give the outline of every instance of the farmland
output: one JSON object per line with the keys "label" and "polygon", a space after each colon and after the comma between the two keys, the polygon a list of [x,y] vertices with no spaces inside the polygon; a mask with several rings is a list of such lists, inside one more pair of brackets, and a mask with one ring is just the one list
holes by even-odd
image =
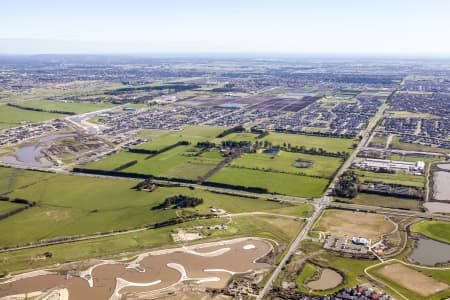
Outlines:
{"label": "farmland", "polygon": [[129,180],[110,179],[65,175],[57,175],[49,176],[45,173],[26,171],[22,180],[19,175],[10,197],[20,197],[29,200],[36,201],[38,205],[16,215],[0,221],[0,230],[14,231],[15,235],[1,235],[0,242],[4,246],[24,243],[57,237],[72,235],[89,234],[140,227],[159,222],[176,217],[177,210],[152,210],[152,207],[157,206],[167,197],[180,194],[198,197],[204,199],[204,203],[190,212],[204,214],[209,213],[209,206],[217,207],[230,212],[241,212],[259,210],[269,210],[284,207],[278,203],[255,199],[217,194],[206,191],[177,187],[158,188],[152,192],[139,192],[133,189],[137,182]]}
{"label": "farmland", "polygon": [[72,112],[78,114],[80,114],[98,110],[114,107],[114,105],[110,103],[99,103],[85,102],[87,103],[79,102],[66,102],[47,100],[33,100],[20,103],[21,106],[33,108],[40,109],[47,111],[57,111]]}
{"label": "farmland", "polygon": [[[215,137],[224,130],[224,128],[211,126],[192,126],[180,131],[166,131],[146,130],[139,134],[152,140],[136,147],[138,149],[157,151],[182,141],[187,141],[191,145],[181,145],[171,149],[155,155],[133,153],[125,150],[85,166],[86,168],[111,171],[132,161],[136,161],[136,163],[121,170],[123,172],[150,175],[161,177],[199,180],[223,161],[227,157],[219,153],[219,147],[206,150],[196,147],[196,143],[208,141],[219,145],[223,141],[257,141],[254,134],[245,132],[241,133],[233,133],[222,138]],[[330,179],[342,163],[343,158],[281,151],[276,155],[267,155],[258,151],[254,153],[244,153],[209,178],[209,182],[219,183],[238,186],[266,188],[270,193],[284,194],[305,197],[320,197]],[[292,146],[301,145],[309,149],[320,145],[332,150],[340,151],[343,144],[330,146],[334,140],[322,137],[309,137],[274,133],[270,133],[268,137],[274,136],[274,140],[281,141],[280,138],[286,138],[286,142],[281,142],[280,146],[293,142]],[[311,167],[297,167],[293,165],[297,160],[311,162]],[[349,142],[345,140],[344,145],[351,146]]]}
{"label": "farmland", "polygon": [[300,146],[320,148],[330,152],[351,152],[353,148],[353,144],[356,143],[356,140],[325,137],[303,135],[295,134],[275,133],[271,133],[263,139],[271,142],[275,145],[291,144],[291,146]]}
{"label": "farmland", "polygon": [[[342,162],[342,159],[338,158],[313,155],[293,153],[281,151],[276,155],[271,155],[260,153],[248,153],[233,161],[231,165],[232,166],[250,169],[266,170],[270,170],[274,172],[284,172],[294,174],[300,174],[312,176],[318,176],[326,178],[330,178],[338,168]],[[312,161],[312,167],[300,168],[294,166],[295,161],[299,159],[306,161]]]}
{"label": "farmland", "polygon": [[380,182],[388,184],[396,184],[417,187],[424,187],[425,182],[425,178],[423,176],[419,176],[411,174],[401,173],[390,174],[386,173],[379,173],[368,171],[355,170],[355,174],[359,175],[360,181]]}
{"label": "farmland", "polygon": [[37,122],[44,121],[57,118],[64,116],[65,115],[43,112],[39,112],[19,109],[14,107],[12,107],[5,105],[0,105],[0,129],[15,127],[20,125],[25,122]]}
{"label": "farmland", "polygon": [[338,201],[363,205],[367,205],[374,206],[392,208],[398,208],[414,210],[420,210],[420,201],[412,199],[402,198],[383,195],[372,194],[366,193],[359,193],[356,197],[352,199],[338,199]]}
{"label": "farmland", "polygon": [[229,184],[232,185],[238,185],[250,187],[258,187],[267,188],[269,192],[292,195],[303,197],[319,197],[325,189],[328,183],[327,179],[309,177],[290,174],[267,172],[255,170],[224,167],[207,181]]}

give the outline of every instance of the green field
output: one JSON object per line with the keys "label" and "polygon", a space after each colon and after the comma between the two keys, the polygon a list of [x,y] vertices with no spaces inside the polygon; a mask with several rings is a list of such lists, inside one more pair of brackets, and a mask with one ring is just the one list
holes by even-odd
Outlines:
{"label": "green field", "polygon": [[291,146],[304,146],[307,148],[315,147],[316,148],[322,148],[327,151],[332,152],[352,152],[352,145],[358,141],[351,139],[334,138],[304,135],[279,133],[271,132],[268,136],[263,139],[271,142],[275,145],[291,144]]}
{"label": "green field", "polygon": [[378,173],[369,171],[355,170],[355,173],[358,175],[361,182],[366,181],[377,181],[388,184],[397,184],[416,187],[424,187],[425,181],[425,176],[419,176],[411,174],[403,173],[397,173],[393,174],[385,173]]}
{"label": "green field", "polygon": [[220,133],[225,129],[224,127],[210,126],[189,126],[180,131],[158,130],[144,130],[139,133],[140,136],[153,139],[152,140],[137,147],[135,147],[139,149],[158,150],[165,147],[176,143],[180,141],[190,141],[194,146],[197,142],[209,140],[210,141],[216,137]]}
{"label": "green field", "polygon": [[57,118],[65,116],[66,115],[43,112],[38,112],[26,110],[19,109],[14,107],[12,107],[5,105],[0,105],[0,129],[15,127],[19,126],[25,123],[39,122]]}
{"label": "green field", "polygon": [[14,203],[6,201],[0,201],[0,214],[6,213],[10,211],[20,207],[24,205],[22,205],[17,203]]}
{"label": "green field", "polygon": [[310,290],[305,285],[310,278],[312,278],[317,271],[318,271],[316,266],[310,263],[305,263],[302,268],[301,272],[297,278],[296,277],[297,289],[301,292],[307,293]]}
{"label": "green field", "polygon": [[20,103],[20,105],[25,107],[36,108],[50,111],[53,110],[69,112],[74,112],[72,113],[80,114],[104,109],[113,107],[116,105],[109,103],[98,103],[82,102],[78,103],[72,102],[67,102],[47,100],[31,100],[33,101],[28,101]]}
{"label": "green field", "polygon": [[138,181],[51,174],[38,172],[26,171],[15,179],[14,189],[9,197],[19,197],[38,202],[36,206],[25,211],[0,221],[0,229],[4,232],[14,232],[14,235],[0,235],[0,244],[4,246],[25,243],[45,239],[70,235],[87,234],[140,227],[162,221],[176,216],[176,210],[152,210],[151,208],[161,203],[167,197],[180,194],[203,198],[205,202],[194,209],[199,213],[209,213],[211,206],[231,212],[260,211],[278,209],[289,205],[282,205],[276,202],[218,194],[205,191],[179,187],[158,188],[152,192],[139,192],[132,189]]}
{"label": "green field", "polygon": [[[329,157],[313,155],[294,153],[281,151],[276,155],[272,155],[260,153],[246,153],[231,163],[232,166],[251,169],[268,170],[277,172],[281,172],[314,176],[318,176],[326,178],[331,178],[335,171],[338,169],[342,162],[340,158]],[[313,165],[308,168],[298,168],[293,165],[297,159],[312,161]]]}
{"label": "green field", "polygon": [[393,149],[397,149],[410,151],[429,152],[446,153],[450,153],[450,149],[447,149],[434,147],[412,143],[408,143],[400,142],[398,136],[394,136],[393,140],[392,141],[391,146]]}
{"label": "green field", "polygon": [[355,204],[366,205],[381,207],[394,208],[400,208],[414,210],[420,210],[420,201],[412,199],[395,197],[374,194],[364,193],[359,193],[356,197],[352,199],[336,199],[340,202],[353,203]]}
{"label": "green field", "polygon": [[198,148],[190,145],[188,146],[179,146],[167,151],[147,159],[148,154],[139,154],[123,151],[118,154],[110,156],[104,159],[87,165],[85,168],[107,170],[112,170],[130,161],[137,160],[137,164],[122,170],[124,172],[144,174],[174,178],[180,178],[196,180],[212,169],[224,159],[218,151],[206,152],[198,156],[193,156],[201,150]]}
{"label": "green field", "polygon": [[224,167],[207,181],[250,187],[258,187],[267,188],[269,192],[304,197],[320,197],[328,184],[328,179],[316,178],[305,176],[301,176],[290,174],[267,172],[254,170]]}
{"label": "green field", "polygon": [[410,228],[412,232],[420,233],[430,238],[450,244],[450,222],[438,221],[422,221],[411,226]]}
{"label": "green field", "polygon": [[443,157],[420,156],[410,155],[405,155],[393,154],[386,158],[387,159],[399,161],[415,162],[420,161],[428,162],[444,160],[446,159]]}

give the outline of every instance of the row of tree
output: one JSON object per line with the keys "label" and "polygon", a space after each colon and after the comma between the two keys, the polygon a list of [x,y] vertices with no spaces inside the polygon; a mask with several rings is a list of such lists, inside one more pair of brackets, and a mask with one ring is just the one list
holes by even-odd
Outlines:
{"label": "row of tree", "polygon": [[245,130],[245,129],[242,125],[238,125],[240,126],[237,126],[227,129],[220,133],[215,137],[220,138],[221,138],[226,136],[232,133],[244,132]]}
{"label": "row of tree", "polygon": [[74,115],[77,113],[73,112],[64,111],[56,110],[45,110],[45,109],[29,107],[11,103],[6,104],[11,107],[19,108],[19,109],[32,111],[41,112],[55,113],[60,114],[70,115]]}

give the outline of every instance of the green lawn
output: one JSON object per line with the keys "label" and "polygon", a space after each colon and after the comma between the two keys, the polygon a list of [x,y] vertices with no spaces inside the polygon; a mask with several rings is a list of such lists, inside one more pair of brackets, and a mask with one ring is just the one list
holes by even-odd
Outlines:
{"label": "green lawn", "polygon": [[65,175],[41,176],[40,172],[27,171],[24,175],[28,177],[30,173],[38,175],[34,179],[28,178],[28,185],[17,185],[9,197],[20,197],[38,202],[38,205],[23,212],[0,221],[0,231],[5,232],[11,232],[15,234],[5,234],[0,236],[0,245],[11,245],[51,238],[70,235],[87,234],[139,227],[165,220],[176,216],[176,210],[151,210],[151,208],[163,202],[165,198],[179,194],[195,196],[204,199],[204,203],[195,209],[200,213],[209,213],[210,205],[230,212],[261,211],[281,208],[289,205],[282,205],[276,202],[225,195],[199,190],[192,190],[188,188],[176,187],[158,188],[151,193],[135,191],[132,187],[137,184],[137,181]]}
{"label": "green lawn", "polygon": [[430,238],[450,244],[450,222],[440,221],[422,221],[411,226],[410,231],[420,233]]}
{"label": "green lawn", "polygon": [[308,148],[314,147],[318,148],[322,148],[327,151],[332,152],[352,152],[352,145],[358,141],[356,140],[350,139],[334,138],[304,135],[279,133],[271,132],[268,136],[263,139],[271,142],[275,145],[283,145],[283,143],[289,143],[293,146],[304,146]]}
{"label": "green lawn", "polygon": [[419,176],[411,174],[403,173],[387,174],[389,173],[378,173],[369,171],[355,170],[355,173],[359,175],[360,181],[379,181],[388,184],[397,184],[409,186],[420,187],[424,187],[425,181],[425,176]]}
{"label": "green lawn", "polygon": [[0,129],[15,127],[22,125],[23,123],[27,123],[38,122],[58,118],[66,115],[43,112],[38,112],[20,109],[12,107],[5,105],[0,105]]}
{"label": "green lawn", "polygon": [[[338,169],[342,162],[340,158],[329,157],[296,153],[280,151],[278,155],[272,155],[260,153],[246,153],[231,163],[232,166],[254,169],[265,170],[270,170],[295,174],[318,176],[327,178],[331,178],[334,172]],[[298,168],[293,165],[297,159],[312,161],[313,165],[308,168]]]}
{"label": "green lawn", "polygon": [[41,109],[50,111],[55,110],[69,112],[73,112],[77,114],[80,114],[103,109],[114,107],[116,105],[109,103],[98,103],[80,102],[82,103],[68,102],[57,101],[47,100],[31,100],[33,101],[28,101],[20,103],[21,107],[22,106]]}
{"label": "green lawn", "polygon": [[308,263],[304,263],[300,274],[296,279],[297,286],[298,288],[297,289],[301,292],[307,293],[310,289],[305,286],[305,284],[310,278],[314,276],[314,274],[318,271],[316,266],[312,264]]}
{"label": "green lawn", "polygon": [[290,174],[268,172],[253,170],[236,168],[224,167],[207,181],[251,187],[258,187],[267,188],[269,192],[305,197],[320,197],[328,184],[328,179],[316,178],[305,176],[301,176]]}

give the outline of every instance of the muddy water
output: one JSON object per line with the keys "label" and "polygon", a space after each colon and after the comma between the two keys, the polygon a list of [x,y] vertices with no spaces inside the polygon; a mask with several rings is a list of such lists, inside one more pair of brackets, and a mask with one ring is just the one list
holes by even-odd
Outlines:
{"label": "muddy water", "polygon": [[[101,265],[92,269],[93,287],[89,288],[88,281],[79,277],[67,278],[63,275],[44,275],[23,279],[0,285],[0,297],[17,294],[48,290],[56,287],[69,289],[69,299],[109,299],[114,292],[116,285],[116,278],[121,278],[134,283],[148,283],[161,280],[158,284],[147,287],[125,287],[120,290],[120,294],[157,290],[177,283],[181,277],[180,272],[167,266],[170,262],[182,265],[186,271],[187,278],[195,279],[214,277],[220,277],[220,282],[203,283],[202,285],[212,287],[223,287],[232,275],[225,272],[205,272],[205,269],[224,269],[235,272],[245,272],[251,270],[267,268],[266,264],[253,263],[256,259],[266,254],[272,248],[268,241],[250,239],[217,247],[211,247],[210,250],[216,250],[222,247],[231,249],[220,255],[208,257],[188,253],[180,251],[171,253],[145,256],[139,263],[144,272],[140,272],[135,269],[127,268],[127,264],[119,263]],[[242,247],[251,243],[255,248],[246,250]],[[207,253],[206,248],[202,248],[202,253]]]}
{"label": "muddy water", "polygon": [[442,169],[445,170],[446,170],[450,171],[450,164],[446,163],[448,164],[438,164],[437,166]]}
{"label": "muddy water", "polygon": [[436,200],[443,201],[449,201],[450,203],[450,172],[440,171],[436,171],[438,172],[434,172],[433,176],[434,186],[434,197]]}
{"label": "muddy water", "polygon": [[64,137],[73,136],[73,134],[53,134],[40,138],[34,145],[30,145],[24,146],[20,148],[16,151],[14,156],[10,155],[0,157],[0,160],[6,163],[19,164],[23,164],[28,166],[37,167],[47,167],[52,165],[52,162],[43,157],[41,144],[51,141]]}
{"label": "muddy water", "polygon": [[307,285],[310,288],[316,290],[325,290],[334,288],[341,284],[343,279],[341,275],[335,271],[330,269],[323,269],[323,270],[319,279],[317,280],[308,282]]}
{"label": "muddy water", "polygon": [[421,238],[416,242],[416,246],[413,250],[409,257],[411,260],[423,265],[432,266],[436,264],[450,262],[450,244],[443,243],[432,239],[425,238]]}

